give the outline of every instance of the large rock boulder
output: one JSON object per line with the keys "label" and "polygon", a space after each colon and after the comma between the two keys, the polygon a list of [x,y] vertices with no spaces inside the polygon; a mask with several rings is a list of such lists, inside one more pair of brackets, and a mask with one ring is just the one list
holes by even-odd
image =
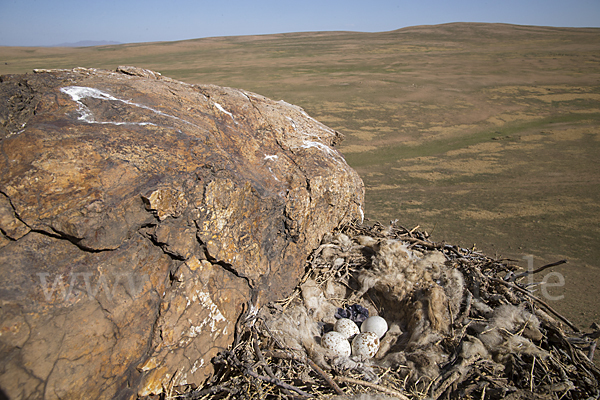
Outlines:
{"label": "large rock boulder", "polygon": [[363,182],[332,147],[342,136],[308,116],[301,108],[241,90],[207,85],[188,85],[139,68],[119,67],[116,72],[87,69],[37,71],[30,75],[0,76],[0,388],[10,399],[89,399],[129,398],[160,392],[165,384],[201,383],[211,373],[211,357],[232,343],[235,325],[243,312],[252,313],[264,303],[288,295],[303,272],[306,257],[325,234],[341,224],[362,216]]}

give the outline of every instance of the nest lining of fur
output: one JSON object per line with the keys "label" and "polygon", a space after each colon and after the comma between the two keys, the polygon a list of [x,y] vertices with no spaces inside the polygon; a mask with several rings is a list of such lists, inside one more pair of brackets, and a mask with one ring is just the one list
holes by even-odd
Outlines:
{"label": "nest lining of fur", "polygon": [[[496,398],[559,399],[578,399],[597,398],[600,394],[600,370],[591,360],[600,331],[584,334],[544,302],[536,297],[519,281],[525,274],[517,275],[509,260],[495,260],[475,251],[429,241],[426,234],[395,225],[385,227],[377,223],[372,226],[351,224],[327,236],[308,259],[306,273],[294,293],[285,300],[267,305],[256,312],[248,312],[237,322],[235,344],[214,359],[215,373],[202,387],[170,388],[166,397],[191,399],[210,398],[332,398],[336,396],[386,396],[403,399],[492,399]],[[320,345],[320,336],[333,327],[336,309],[357,303],[368,309],[370,314],[383,316],[390,327],[375,358],[337,357]]]}

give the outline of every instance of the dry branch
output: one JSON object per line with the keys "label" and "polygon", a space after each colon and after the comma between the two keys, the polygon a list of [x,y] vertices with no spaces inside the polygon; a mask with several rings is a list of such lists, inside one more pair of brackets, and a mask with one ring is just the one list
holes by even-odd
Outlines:
{"label": "dry branch", "polygon": [[298,388],[292,385],[287,384],[276,378],[269,377],[260,375],[250,368],[245,369],[245,373],[253,377],[264,381],[270,383],[274,384],[288,390],[294,391],[301,395],[301,396],[311,398],[315,396],[309,394]]}
{"label": "dry branch", "polygon": [[520,292],[526,295],[540,304],[570,327],[574,332],[580,332],[579,328],[578,328],[565,317],[552,308],[551,306],[528,291],[510,282],[507,282],[500,279],[490,277],[489,279],[495,282],[500,283]]}
{"label": "dry branch", "polygon": [[567,263],[567,260],[562,260],[548,264],[545,265],[535,270],[531,271],[526,271],[520,274],[516,275],[513,276],[509,281],[513,282],[521,278],[526,276],[535,274],[545,270],[549,268]]}
{"label": "dry branch", "polygon": [[372,388],[389,395],[394,396],[401,400],[411,400],[403,394],[395,390],[370,382],[349,377],[340,376],[335,379],[341,382],[349,383],[366,387]]}

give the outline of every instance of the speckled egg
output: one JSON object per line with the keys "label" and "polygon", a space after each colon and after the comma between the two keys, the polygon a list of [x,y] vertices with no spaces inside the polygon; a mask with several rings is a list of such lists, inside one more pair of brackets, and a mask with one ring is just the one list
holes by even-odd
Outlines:
{"label": "speckled egg", "polygon": [[355,322],[350,319],[346,318],[339,318],[335,324],[334,331],[341,333],[345,338],[349,339],[361,332]]}
{"label": "speckled egg", "polygon": [[324,334],[321,339],[321,345],[335,354],[341,356],[346,356],[346,357],[351,355],[351,347],[350,343],[344,335],[335,331],[331,331]]}
{"label": "speckled egg", "polygon": [[376,333],[379,339],[383,337],[387,331],[388,327],[387,323],[383,317],[377,316],[371,316],[364,321],[361,326],[361,332],[372,332]]}
{"label": "speckled egg", "polygon": [[371,358],[376,354],[379,349],[380,341],[376,333],[372,332],[364,332],[359,334],[353,339],[352,344],[352,354],[355,356],[361,356]]}

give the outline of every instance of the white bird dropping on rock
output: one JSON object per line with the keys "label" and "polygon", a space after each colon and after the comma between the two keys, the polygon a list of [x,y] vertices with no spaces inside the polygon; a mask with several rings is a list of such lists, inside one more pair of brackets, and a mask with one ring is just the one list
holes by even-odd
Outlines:
{"label": "white bird dropping on rock", "polygon": [[330,331],[323,335],[321,339],[321,345],[327,349],[328,349],[337,355],[346,357],[350,356],[352,351],[350,343],[344,335],[338,332],[334,331]]}
{"label": "white bird dropping on rock", "polygon": [[348,339],[349,339],[361,332],[355,322],[350,319],[346,318],[339,318],[335,324],[334,331],[341,333],[343,335]]}
{"label": "white bird dropping on rock", "polygon": [[376,354],[379,349],[380,341],[376,333],[372,332],[364,332],[359,334],[353,339],[352,344],[352,354],[355,356],[361,356],[371,358]]}
{"label": "white bird dropping on rock", "polygon": [[376,333],[379,339],[383,337],[388,330],[388,326],[386,320],[379,316],[373,316],[368,318],[362,323],[361,328],[361,332],[371,332]]}

